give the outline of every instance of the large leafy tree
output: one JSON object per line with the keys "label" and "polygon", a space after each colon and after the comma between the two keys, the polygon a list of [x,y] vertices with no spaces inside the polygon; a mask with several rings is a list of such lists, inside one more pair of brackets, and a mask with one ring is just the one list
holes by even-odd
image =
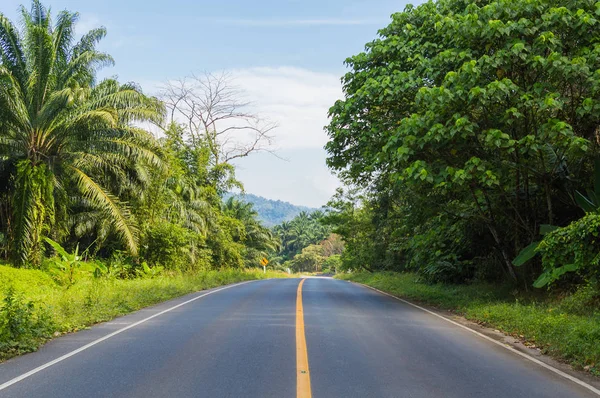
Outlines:
{"label": "large leafy tree", "polygon": [[155,141],[148,132],[133,126],[135,122],[160,121],[163,111],[161,103],[146,96],[133,84],[122,85],[111,79],[96,83],[96,74],[99,69],[113,63],[112,57],[96,50],[96,45],[105,35],[105,29],[94,29],[76,40],[74,30],[79,14],[63,11],[53,20],[48,10],[37,0],[33,0],[30,11],[22,7],[22,31],[18,30],[5,16],[0,14],[0,166],[4,185],[10,192],[4,206],[10,208],[10,218],[4,221],[11,237],[13,256],[18,263],[40,262],[42,236],[59,234],[67,226],[67,210],[71,205],[95,209],[106,219],[131,253],[137,253],[137,230],[129,209],[119,198],[118,193],[144,183],[147,179],[149,166],[160,166],[161,160],[157,154]]}
{"label": "large leafy tree", "polygon": [[[574,188],[587,185],[591,159],[597,151],[600,120],[600,55],[598,28],[599,3],[587,0],[550,1],[544,0],[511,1],[503,0],[442,0],[412,7],[394,15],[392,23],[380,31],[380,38],[367,45],[366,51],[347,60],[350,70],[343,79],[346,98],[331,107],[332,122],[328,127],[329,165],[350,183],[367,189],[370,203],[384,203],[389,197],[397,210],[387,213],[392,206],[376,206],[374,218],[393,219],[399,214],[416,215],[403,236],[389,244],[407,248],[426,224],[454,232],[456,242],[474,231],[482,232],[471,236],[471,251],[463,259],[488,254],[492,244],[497,262],[514,279],[517,275],[510,261],[522,248],[537,238],[540,224],[565,224],[581,215],[573,200]],[[453,250],[462,244],[455,243],[439,251]],[[457,232],[466,222],[471,226],[469,231]]]}

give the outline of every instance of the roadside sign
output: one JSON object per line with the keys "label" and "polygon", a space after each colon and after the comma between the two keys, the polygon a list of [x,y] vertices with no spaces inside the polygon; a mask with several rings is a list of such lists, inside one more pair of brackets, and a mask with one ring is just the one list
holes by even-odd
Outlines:
{"label": "roadside sign", "polygon": [[263,272],[266,273],[266,266],[269,262],[266,258],[262,258],[260,262],[260,263],[263,267]]}

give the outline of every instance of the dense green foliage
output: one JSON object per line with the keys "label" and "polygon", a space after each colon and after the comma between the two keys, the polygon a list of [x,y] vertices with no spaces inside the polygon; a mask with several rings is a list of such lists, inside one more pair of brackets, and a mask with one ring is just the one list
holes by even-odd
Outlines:
{"label": "dense green foliage", "polygon": [[[567,284],[598,280],[598,226],[595,210],[582,204],[581,195],[592,187],[593,163],[597,156],[600,119],[600,3],[588,0],[480,0],[442,0],[423,4],[393,15],[393,20],[363,52],[347,60],[350,71],[342,78],[345,96],[330,109],[328,164],[349,186],[332,200],[329,221],[347,244],[342,258],[345,268],[376,270],[414,270],[429,281],[511,280],[542,287],[558,279]],[[522,250],[540,239],[542,224],[562,227],[545,235],[537,250],[543,254],[529,261],[513,261]]]}
{"label": "dense green foliage", "polygon": [[303,212],[311,213],[317,210],[315,209],[304,206],[298,206],[284,201],[267,199],[263,197],[247,193],[243,194],[227,194],[223,196],[226,200],[232,196],[237,200],[253,204],[253,208],[257,212],[259,220],[267,227],[272,227],[291,220]]}
{"label": "dense green foliage", "polygon": [[294,272],[312,272],[335,273],[341,265],[341,254],[344,248],[344,245],[339,235],[332,234],[317,244],[311,244],[305,247],[291,259],[282,264],[284,269],[288,268]]}
{"label": "dense green foliage", "polygon": [[330,228],[321,222],[324,214],[320,211],[316,211],[311,213],[302,212],[290,221],[281,223],[273,228],[274,233],[280,237],[281,241],[281,248],[278,255],[281,262],[286,261],[291,259],[309,245],[316,244],[326,238],[330,233]]}
{"label": "dense green foliage", "polygon": [[262,258],[264,258],[277,251],[280,247],[280,241],[272,231],[264,226],[257,220],[258,214],[253,208],[253,204],[240,202],[232,197],[228,199],[224,206],[224,214],[242,224],[239,230],[239,235],[235,236],[236,241],[244,245],[243,256],[244,263],[258,266]]}
{"label": "dense green foliage", "polygon": [[[94,259],[119,259],[131,268],[122,275],[144,272],[144,267],[161,267],[167,270],[193,271],[212,268],[258,266],[257,259],[277,249],[278,239],[258,222],[256,213],[233,199],[222,206],[222,195],[241,184],[236,180],[234,167],[219,157],[219,141],[209,139],[216,131],[204,134],[190,131],[189,126],[165,122],[165,105],[159,99],[147,96],[133,83],[122,85],[112,78],[97,82],[96,75],[99,69],[114,62],[110,56],[96,50],[96,46],[106,33],[104,29],[92,30],[76,41],[74,31],[79,14],[63,11],[55,19],[38,0],[33,0],[31,10],[22,8],[22,30],[0,13],[0,255],[17,266],[49,268],[43,258],[57,255],[57,247],[49,242],[55,242],[76,258],[73,264]],[[163,130],[159,140],[139,126],[150,123]]]}
{"label": "dense green foliage", "polygon": [[54,25],[48,12],[38,1],[34,1],[31,10],[22,9],[23,32],[19,32],[9,20],[0,15],[0,158],[1,184],[5,189],[1,204],[3,217],[0,221],[0,228],[9,238],[10,251],[14,260],[21,264],[30,262],[39,266],[43,250],[43,236],[64,237],[68,232],[68,213],[73,207],[92,208],[102,213],[122,242],[132,253],[137,253],[137,232],[128,208],[117,197],[117,190],[135,189],[141,183],[150,166],[161,167],[153,140],[148,133],[133,126],[135,122],[160,121],[163,106],[157,100],[144,96],[136,85],[122,85],[111,78],[95,84],[96,69],[113,62],[111,57],[95,50],[96,43],[107,33],[102,29],[93,30],[83,36],[78,42],[74,42],[74,28],[78,15],[65,11],[60,13]]}
{"label": "dense green foliage", "polygon": [[344,244],[340,236],[331,233],[331,228],[324,224],[325,213],[321,211],[310,213],[302,212],[292,220],[273,227],[274,233],[278,235],[281,240],[280,249],[272,260],[279,269],[285,270],[289,269],[294,272],[334,272],[341,264],[340,256],[344,248]]}
{"label": "dense green foliage", "polygon": [[541,348],[543,352],[565,360],[580,368],[585,368],[596,374],[600,374],[600,346],[598,342],[600,335],[600,299],[595,288],[583,287],[567,297],[552,297],[518,293],[509,285],[482,283],[466,285],[430,284],[419,282],[419,276],[411,273],[364,273],[340,274],[339,278],[363,283],[398,296],[434,306],[443,309],[455,311],[474,321],[506,332],[530,345],[534,345]]}
{"label": "dense green foliage", "polygon": [[270,272],[266,274],[257,271],[225,270],[202,271],[193,274],[159,275],[146,275],[142,277],[123,279],[113,275],[94,276],[92,272],[80,273],[71,288],[65,289],[63,285],[58,284],[44,272],[37,270],[21,269],[0,265],[0,278],[3,282],[0,291],[0,361],[21,353],[35,350],[41,344],[52,336],[74,331],[156,303],[189,293],[222,285],[246,280],[279,277],[283,275]]}

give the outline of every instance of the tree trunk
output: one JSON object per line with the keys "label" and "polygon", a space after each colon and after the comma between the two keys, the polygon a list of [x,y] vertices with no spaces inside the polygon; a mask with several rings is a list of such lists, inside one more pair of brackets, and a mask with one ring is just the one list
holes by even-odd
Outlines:
{"label": "tree trunk", "polygon": [[47,234],[53,223],[54,215],[53,176],[44,163],[35,165],[29,160],[23,160],[17,165],[17,169],[13,202],[14,224],[11,253],[16,265],[23,265],[30,262],[34,267],[40,267],[43,249],[43,236]]}
{"label": "tree trunk", "polygon": [[546,198],[548,213],[548,217],[549,223],[550,225],[554,225],[554,217],[553,210],[551,193],[550,191],[550,187],[547,181],[545,183],[545,190]]}
{"label": "tree trunk", "polygon": [[500,251],[508,273],[515,282],[518,280],[514,267],[507,254],[503,246],[496,229],[495,226],[488,222],[487,226],[495,241],[497,246]]}
{"label": "tree trunk", "polygon": [[489,199],[485,197],[489,209],[490,217],[488,217],[486,213],[482,208],[478,200],[473,187],[471,187],[470,191],[479,211],[486,221],[485,222],[500,252],[507,271],[511,277],[515,282],[518,280],[513,266],[503,245],[495,226],[494,218],[491,212],[491,207]]}

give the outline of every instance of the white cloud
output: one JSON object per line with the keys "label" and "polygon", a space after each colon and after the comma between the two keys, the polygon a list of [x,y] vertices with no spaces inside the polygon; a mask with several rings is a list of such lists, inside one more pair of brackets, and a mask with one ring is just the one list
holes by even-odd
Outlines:
{"label": "white cloud", "polygon": [[[261,117],[277,123],[278,127],[274,132],[276,147],[280,149],[301,148],[322,148],[327,141],[327,136],[323,128],[328,124],[328,111],[337,99],[343,98],[340,77],[336,74],[316,72],[304,69],[291,67],[255,67],[243,69],[234,69],[225,71],[231,79],[231,83],[244,95],[243,101],[249,102],[252,112]],[[141,85],[148,94],[157,94],[166,82],[151,81],[139,81]],[[223,71],[214,71],[214,75],[219,75]]]}
{"label": "white cloud", "polygon": [[281,149],[278,154],[289,161],[285,162],[269,154],[259,154],[239,161],[238,174],[248,192],[274,199],[284,200],[297,204],[319,207],[327,202],[340,184],[339,180],[331,174],[325,164],[325,152],[322,148],[327,141],[327,136],[323,128],[328,122],[328,110],[336,100],[343,97],[339,75],[315,72],[304,69],[287,67],[264,67],[230,71],[236,85],[244,91],[258,114],[277,122],[279,126],[275,133],[276,145]]}
{"label": "white cloud", "polygon": [[255,112],[261,116],[277,122],[279,126],[275,133],[277,146],[283,149],[290,148],[320,148],[327,142],[327,136],[323,129],[328,122],[327,112],[337,99],[342,98],[341,84],[338,75],[314,72],[303,69],[286,67],[276,68],[255,68],[234,70],[230,71],[235,85],[245,92],[247,98],[251,101]]}
{"label": "white cloud", "polygon": [[288,161],[281,160],[267,153],[259,153],[236,162],[236,175],[242,181],[247,192],[269,198],[317,208],[325,205],[334,193],[336,188],[341,185],[338,179],[330,173],[325,164],[325,151],[321,148],[281,150],[280,154]]}

